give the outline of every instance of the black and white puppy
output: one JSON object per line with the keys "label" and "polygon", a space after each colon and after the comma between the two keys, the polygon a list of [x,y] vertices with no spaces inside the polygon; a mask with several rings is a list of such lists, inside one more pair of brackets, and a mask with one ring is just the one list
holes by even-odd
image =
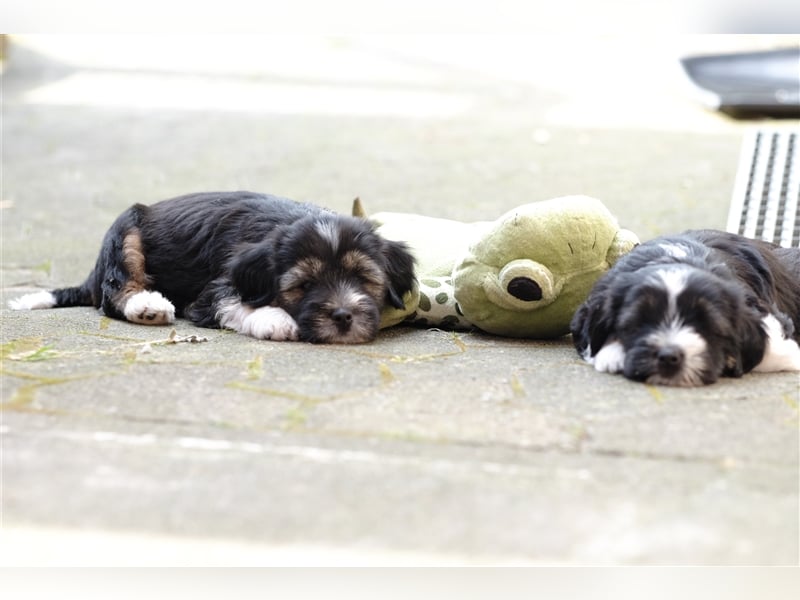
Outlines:
{"label": "black and white puppy", "polygon": [[106,315],[136,323],[159,325],[171,323],[176,316],[186,318],[199,326],[228,328],[259,339],[298,340],[322,343],[364,343],[376,338],[382,306],[403,307],[402,295],[412,288],[414,277],[413,259],[405,244],[381,238],[367,220],[336,214],[319,207],[273,196],[241,191],[191,194],[149,205],[136,204],[120,215],[105,236],[95,268],[82,285],[26,295],[9,303],[14,310],[90,305],[101,308]]}
{"label": "black and white puppy", "polygon": [[750,371],[800,371],[800,250],[786,248],[715,230],[696,230],[673,236],[658,238],[642,244],[620,260],[597,282],[588,298],[572,318],[571,328],[574,344],[579,354],[599,371],[623,374],[630,379],[654,384],[693,386],[713,383],[721,376],[738,377]]}

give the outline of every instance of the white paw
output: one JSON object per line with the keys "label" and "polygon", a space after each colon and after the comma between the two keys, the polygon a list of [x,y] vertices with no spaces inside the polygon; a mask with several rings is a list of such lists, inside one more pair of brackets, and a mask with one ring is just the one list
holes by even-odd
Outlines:
{"label": "white paw", "polygon": [[40,292],[31,293],[9,301],[9,307],[14,310],[28,310],[52,308],[56,306],[56,300],[54,295],[48,291],[38,291]]}
{"label": "white paw", "polygon": [[128,299],[123,312],[127,320],[134,323],[152,325],[164,325],[174,322],[175,309],[171,302],[158,292],[152,291],[143,291],[133,295]]}
{"label": "white paw", "polygon": [[296,323],[292,317],[281,308],[267,306],[255,309],[242,320],[239,332],[260,339],[266,339],[277,341],[297,340],[299,331]]}
{"label": "white paw", "polygon": [[768,338],[764,356],[759,364],[755,367],[753,371],[762,372],[800,371],[800,348],[794,340],[785,338],[780,324],[773,315],[769,315],[763,319]]}
{"label": "white paw", "polygon": [[596,370],[600,372],[619,373],[623,371],[625,360],[625,351],[623,345],[618,341],[613,341],[603,346],[593,359],[593,363]]}

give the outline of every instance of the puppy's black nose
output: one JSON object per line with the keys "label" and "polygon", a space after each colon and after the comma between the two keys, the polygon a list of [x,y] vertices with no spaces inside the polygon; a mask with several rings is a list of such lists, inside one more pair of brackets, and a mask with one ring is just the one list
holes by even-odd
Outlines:
{"label": "puppy's black nose", "polygon": [[660,374],[667,376],[673,375],[679,371],[682,365],[684,357],[683,351],[678,346],[667,346],[659,350],[657,355],[658,367]]}
{"label": "puppy's black nose", "polygon": [[352,322],[353,317],[352,313],[348,310],[343,308],[337,308],[331,313],[331,318],[336,324],[339,329],[344,331],[348,329]]}

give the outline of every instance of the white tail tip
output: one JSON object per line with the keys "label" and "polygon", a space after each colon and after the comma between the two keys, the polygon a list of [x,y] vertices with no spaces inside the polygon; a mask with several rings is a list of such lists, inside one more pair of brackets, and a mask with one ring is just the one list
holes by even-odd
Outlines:
{"label": "white tail tip", "polygon": [[41,291],[29,294],[11,300],[7,303],[12,310],[28,310],[52,308],[56,306],[56,300],[54,295],[48,291]]}

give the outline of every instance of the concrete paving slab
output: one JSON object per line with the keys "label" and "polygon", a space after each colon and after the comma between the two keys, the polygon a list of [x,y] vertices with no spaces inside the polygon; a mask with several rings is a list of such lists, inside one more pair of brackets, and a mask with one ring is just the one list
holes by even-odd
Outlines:
{"label": "concrete paving slab", "polygon": [[[177,334],[206,336],[206,342],[168,344],[171,327],[144,327],[111,320],[88,308],[18,313],[2,308],[2,324],[2,535],[0,557],[3,564],[75,564],[75,557],[52,551],[73,544],[94,549],[82,564],[286,564],[798,564],[799,492],[798,374],[752,375],[693,390],[652,387],[596,373],[575,354],[569,339],[536,341],[401,327],[385,330],[372,344],[346,347],[256,341],[230,332],[200,329],[178,320]],[[317,202],[345,212],[356,195],[372,210],[405,210],[466,220],[494,218],[519,203],[574,193],[595,195],[643,238],[691,227],[724,227],[742,133],[747,126],[702,110],[674,86],[665,58],[688,49],[688,40],[652,40],[631,59],[629,38],[498,42],[487,58],[465,38],[449,39],[446,53],[429,49],[428,39],[296,39],[285,62],[271,53],[272,41],[249,39],[190,56],[164,39],[13,38],[3,79],[2,302],[29,290],[77,283],[89,272],[107,225],[127,206],[196,190],[249,188]],[[648,64],[649,95],[629,81],[622,90],[596,87],[596,108],[573,77],[599,84],[602,64],[610,84],[624,85],[624,69]],[[583,53],[569,54],[559,69],[541,56],[579,42]],[[640,104],[655,92],[651,111]]]}

